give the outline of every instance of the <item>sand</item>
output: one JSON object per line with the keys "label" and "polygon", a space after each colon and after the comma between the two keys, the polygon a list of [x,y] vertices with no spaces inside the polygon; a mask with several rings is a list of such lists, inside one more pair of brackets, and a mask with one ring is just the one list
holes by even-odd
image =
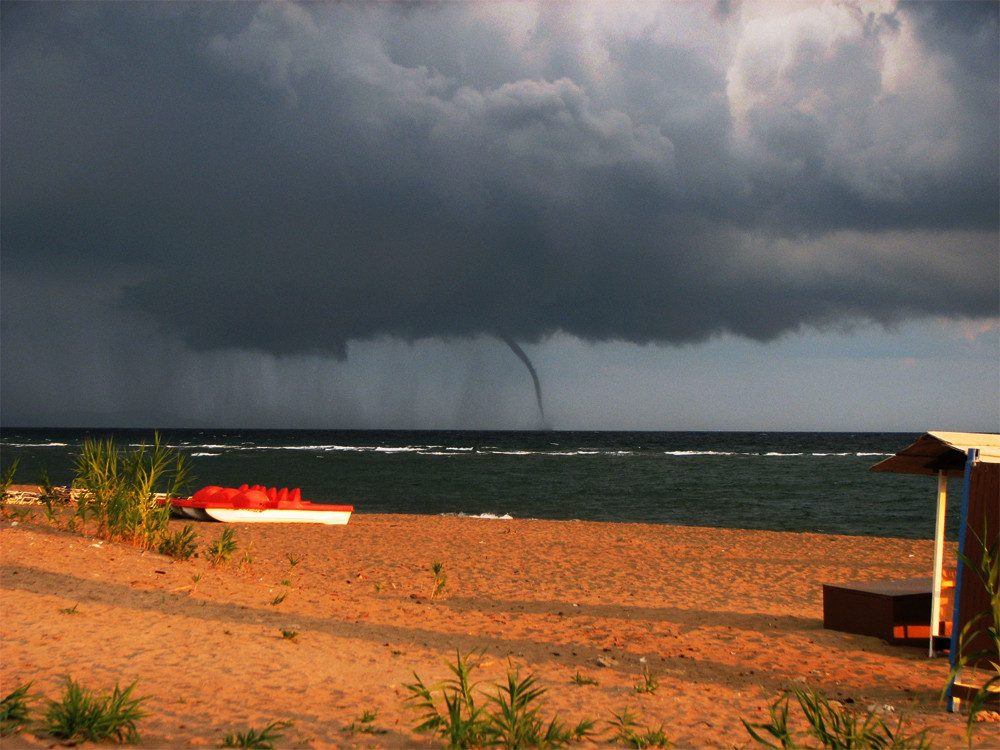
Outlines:
{"label": "sand", "polygon": [[[911,729],[930,727],[937,748],[964,748],[964,717],[947,713],[939,698],[948,670],[947,658],[928,659],[926,649],[890,646],[878,639],[822,629],[822,583],[930,575],[932,541],[627,524],[355,514],[347,526],[233,524],[239,549],[227,566],[211,567],[203,551],[226,527],[197,522],[199,556],[185,562],[70,532],[35,512],[34,519],[0,523],[2,566],[0,694],[27,682],[47,700],[60,697],[65,674],[101,692],[139,680],[134,694],[148,696],[139,729],[144,747],[216,747],[225,734],[282,720],[294,721],[276,745],[281,748],[441,748],[441,741],[414,730],[419,714],[405,704],[414,671],[428,684],[449,676],[445,661],[483,648],[481,665],[474,674],[487,689],[514,667],[546,689],[540,711],[570,724],[593,718],[601,736],[583,747],[608,747],[609,721],[626,707],[648,728],[660,727],[679,748],[754,747],[740,720],[764,721],[770,704],[792,684],[814,687],[851,707],[878,707],[894,726],[899,715],[908,715]],[[0,742],[4,748],[56,746],[55,740],[29,729]],[[431,598],[434,562],[441,562],[447,579],[441,596]],[[1000,745],[995,723],[977,733],[977,747]],[[349,729],[366,712],[374,713],[376,734]],[[659,682],[654,693],[637,693],[646,672]]]}

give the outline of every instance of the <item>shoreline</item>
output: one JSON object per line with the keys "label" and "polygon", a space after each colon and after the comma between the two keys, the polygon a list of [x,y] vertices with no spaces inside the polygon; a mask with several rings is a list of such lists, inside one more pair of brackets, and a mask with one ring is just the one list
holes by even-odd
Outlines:
{"label": "shoreline", "polygon": [[[948,671],[947,659],[928,659],[925,649],[889,646],[878,639],[822,629],[822,583],[926,576],[931,567],[932,541],[624,523],[356,513],[347,526],[194,523],[200,557],[182,561],[69,532],[37,515],[33,521],[2,523],[2,695],[33,679],[33,691],[57,699],[65,674],[101,692],[139,680],[135,696],[150,696],[138,727],[145,747],[217,746],[226,733],[292,720],[276,747],[441,747],[441,743],[414,731],[420,713],[403,705],[415,673],[429,684],[450,676],[445,661],[483,649],[485,656],[473,676],[487,685],[504,681],[509,665],[545,688],[540,714],[573,726],[581,719],[595,719],[601,738],[582,747],[607,746],[608,721],[627,707],[644,726],[660,726],[678,748],[754,747],[740,720],[766,721],[768,707],[791,685],[813,686],[831,700],[884,710],[889,726],[908,714],[910,731],[931,727],[935,747],[964,747],[964,717],[948,714],[938,698]],[[212,568],[203,550],[230,527],[239,546],[227,566]],[[52,738],[27,732],[3,739],[4,748],[52,746]],[[357,732],[357,718],[370,711],[381,734]],[[441,597],[432,597],[436,561],[447,578]],[[646,672],[659,683],[651,695],[634,690]]]}
{"label": "shoreline", "polygon": [[[879,539],[900,541],[933,542],[933,536],[888,536],[872,534],[852,534],[837,532],[813,531],[794,531],[747,527],[692,525],[637,521],[610,521],[579,518],[554,518],[516,517],[508,513],[500,514],[491,512],[469,513],[460,511],[431,514],[416,512],[412,513],[368,512],[354,509],[351,518],[362,516],[382,517],[389,516],[398,516],[406,518],[448,518],[489,521],[519,521],[568,524],[581,523],[604,525],[630,525],[657,528],[686,528],[716,531],[731,531],[753,533],[795,534],[806,536],[855,538],[871,540]],[[8,489],[6,503],[13,505],[27,505],[40,507],[44,505],[39,498],[43,493],[43,488],[36,484],[12,484]],[[64,506],[78,499],[81,490],[63,486],[53,487],[58,502]],[[956,540],[950,539],[945,543],[956,547]],[[158,493],[158,497],[165,497],[165,493]],[[318,504],[337,504],[319,502]]]}

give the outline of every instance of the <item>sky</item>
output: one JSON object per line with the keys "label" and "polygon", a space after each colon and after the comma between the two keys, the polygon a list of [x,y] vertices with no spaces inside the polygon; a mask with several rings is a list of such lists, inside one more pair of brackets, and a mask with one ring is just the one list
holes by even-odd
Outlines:
{"label": "sky", "polygon": [[3,2],[0,8],[0,421],[5,426],[914,431],[1000,429],[1000,161],[998,157],[998,12],[996,2],[471,2],[415,3]]}

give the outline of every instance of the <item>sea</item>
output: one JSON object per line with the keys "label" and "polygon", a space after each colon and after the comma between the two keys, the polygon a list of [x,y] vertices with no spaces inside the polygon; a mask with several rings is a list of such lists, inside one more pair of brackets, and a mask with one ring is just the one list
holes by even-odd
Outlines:
{"label": "sea", "polygon": [[[189,492],[208,485],[237,486],[244,484],[299,488],[303,498],[318,503],[354,505],[355,513],[435,514],[498,518],[627,522],[923,539],[934,538],[936,478],[869,471],[871,466],[914,442],[918,433],[778,432],[475,431],[167,429],[159,431],[160,441],[188,457],[194,478]],[[76,457],[86,438],[112,438],[121,449],[154,441],[153,430],[2,428],[0,432],[0,465],[5,473],[17,461],[14,483],[36,484],[44,474],[56,486],[72,484]],[[949,480],[948,538],[957,539],[960,480]]]}

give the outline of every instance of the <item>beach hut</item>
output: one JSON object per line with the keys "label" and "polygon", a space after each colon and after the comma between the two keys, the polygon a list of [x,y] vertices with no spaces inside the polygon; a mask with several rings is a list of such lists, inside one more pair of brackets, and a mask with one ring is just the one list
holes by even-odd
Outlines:
{"label": "beach hut", "polygon": [[[989,548],[997,546],[1000,533],[1000,434],[949,432],[928,432],[911,445],[872,467],[872,471],[927,475],[937,477],[937,510],[931,595],[929,652],[932,657],[941,634],[941,604],[947,499],[947,478],[962,478],[962,500],[959,533],[959,550],[972,565],[965,565],[959,560],[955,570],[949,653],[952,667],[958,656],[959,637],[966,624],[983,614],[990,619],[978,621],[984,626],[993,622],[989,594],[977,572]],[[976,686],[964,685],[959,679],[949,692],[949,710],[955,710],[957,701],[967,698]],[[981,631],[965,648],[967,654],[992,647],[987,634]],[[990,669],[990,664],[979,664],[982,668]]]}

